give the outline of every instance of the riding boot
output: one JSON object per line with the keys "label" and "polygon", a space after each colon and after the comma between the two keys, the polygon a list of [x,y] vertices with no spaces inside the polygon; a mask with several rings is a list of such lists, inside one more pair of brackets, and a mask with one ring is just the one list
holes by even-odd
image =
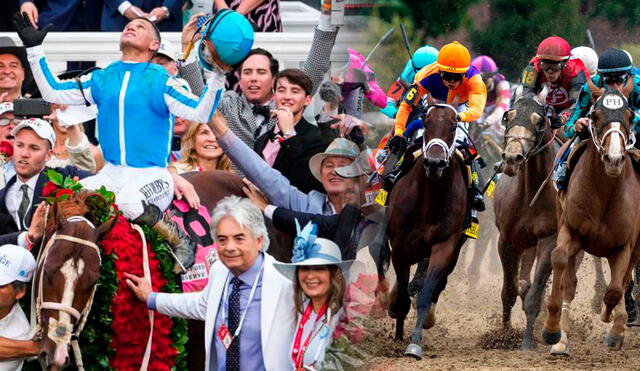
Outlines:
{"label": "riding boot", "polygon": [[471,195],[472,199],[472,208],[480,212],[484,211],[485,207],[483,195],[483,192],[480,185],[476,159],[471,162],[472,180],[470,190]]}
{"label": "riding boot", "polygon": [[147,203],[143,200],[144,213],[137,218],[133,222],[146,225],[150,227],[160,235],[164,239],[165,239],[171,248],[173,254],[177,261],[174,270],[176,273],[183,272],[194,264],[197,245],[176,222],[172,220],[170,216],[164,213],[155,205]]}

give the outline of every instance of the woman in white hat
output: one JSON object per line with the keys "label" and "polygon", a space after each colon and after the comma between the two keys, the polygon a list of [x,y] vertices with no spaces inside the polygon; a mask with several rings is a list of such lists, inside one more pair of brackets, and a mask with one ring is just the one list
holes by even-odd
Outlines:
{"label": "woman in white hat", "polygon": [[331,343],[333,332],[341,316],[346,283],[345,274],[354,260],[342,261],[339,247],[333,242],[327,239],[316,238],[315,232],[316,226],[309,222],[301,232],[298,224],[298,234],[294,242],[292,263],[275,263],[276,269],[287,278],[293,281],[294,289],[294,299],[298,318],[298,322],[291,348],[291,358],[295,370],[321,370],[326,350]]}

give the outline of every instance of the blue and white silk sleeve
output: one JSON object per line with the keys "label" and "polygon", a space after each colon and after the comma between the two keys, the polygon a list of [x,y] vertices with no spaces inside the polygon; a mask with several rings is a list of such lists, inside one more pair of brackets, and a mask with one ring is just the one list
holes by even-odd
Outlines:
{"label": "blue and white silk sleeve", "polygon": [[91,92],[91,84],[92,86],[91,73],[80,77],[82,89],[81,91],[76,80],[66,80],[60,81],[49,67],[42,46],[27,48],[27,56],[35,80],[44,100],[51,103],[64,104],[80,105],[85,103],[85,98],[90,104],[95,104]]}
{"label": "blue and white silk sleeve", "polygon": [[175,78],[171,77],[167,80],[164,97],[170,112],[176,116],[182,118],[200,123],[207,123],[213,115],[221,98],[224,89],[225,81],[225,75],[221,73],[212,73],[210,78],[207,80],[207,84],[199,97],[187,91],[182,83]]}

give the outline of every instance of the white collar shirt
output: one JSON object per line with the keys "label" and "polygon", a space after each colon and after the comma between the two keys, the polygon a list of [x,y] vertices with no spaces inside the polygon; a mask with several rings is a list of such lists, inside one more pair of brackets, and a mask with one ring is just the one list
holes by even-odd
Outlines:
{"label": "white collar shirt", "polygon": [[19,206],[22,201],[23,194],[21,190],[22,185],[25,184],[28,186],[28,193],[30,204],[30,208],[33,203],[35,189],[39,175],[38,173],[27,181],[28,182],[23,183],[20,179],[16,179],[16,182],[8,189],[6,197],[6,204],[7,210],[14,220],[16,224],[20,230],[26,230],[26,226],[19,220],[18,213]]}

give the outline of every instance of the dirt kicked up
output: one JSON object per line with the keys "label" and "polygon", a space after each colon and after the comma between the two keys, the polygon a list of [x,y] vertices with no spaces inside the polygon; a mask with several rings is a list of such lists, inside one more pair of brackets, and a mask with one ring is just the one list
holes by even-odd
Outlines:
{"label": "dirt kicked up", "polygon": [[[640,370],[640,330],[627,329],[622,351],[609,351],[603,341],[611,325],[601,322],[599,316],[592,308],[594,276],[594,263],[590,256],[585,259],[578,272],[578,284],[576,297],[572,304],[572,330],[569,334],[570,357],[550,356],[549,351],[550,347],[542,342],[540,336],[543,324],[547,316],[546,300],[536,323],[535,333],[537,348],[533,351],[519,351],[521,333],[524,328],[525,319],[520,298],[513,309],[512,323],[514,330],[505,334],[501,329],[501,317],[502,307],[500,295],[502,284],[502,275],[498,259],[493,246],[483,260],[479,278],[466,275],[466,262],[470,259],[472,245],[466,245],[466,258],[462,256],[456,269],[449,278],[449,284],[440,299],[437,309],[437,324],[430,330],[424,330],[423,345],[425,356],[419,361],[403,355],[409,340],[410,332],[415,322],[415,309],[411,310],[404,327],[405,340],[399,343],[393,340],[395,321],[387,317],[367,322],[368,333],[359,348],[370,355],[360,370],[488,370]],[[605,267],[605,276],[608,280],[608,267]],[[551,290],[548,284],[545,299]]]}

